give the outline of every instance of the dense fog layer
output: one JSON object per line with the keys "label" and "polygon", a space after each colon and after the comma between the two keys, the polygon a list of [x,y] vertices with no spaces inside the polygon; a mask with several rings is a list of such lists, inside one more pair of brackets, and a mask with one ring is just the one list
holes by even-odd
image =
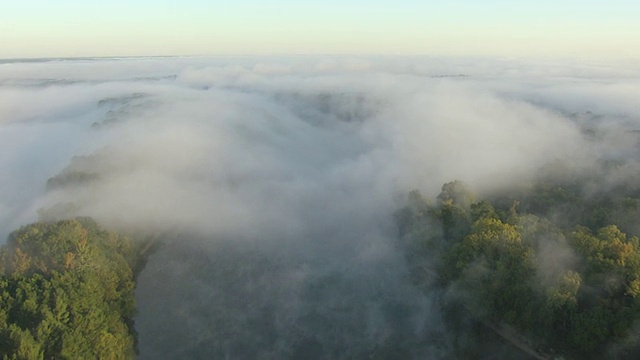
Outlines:
{"label": "dense fog layer", "polygon": [[[0,236],[41,216],[91,216],[107,226],[156,234],[164,244],[151,258],[138,282],[140,358],[282,358],[363,358],[395,351],[408,357],[445,358],[450,345],[442,327],[436,294],[426,296],[410,283],[402,254],[397,250],[397,232],[392,213],[402,206],[410,189],[419,189],[426,197],[435,198],[444,182],[459,178],[482,194],[530,180],[543,165],[559,159],[587,169],[596,158],[632,155],[635,141],[626,131],[640,129],[640,84],[634,64],[528,63],[505,60],[408,58],[179,58],[59,60],[0,63]],[[596,141],[585,134],[585,128],[605,129]]]}

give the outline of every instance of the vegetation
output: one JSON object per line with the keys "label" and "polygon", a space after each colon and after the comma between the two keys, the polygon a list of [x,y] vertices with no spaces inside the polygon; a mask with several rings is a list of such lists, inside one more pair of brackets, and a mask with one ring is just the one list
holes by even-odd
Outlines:
{"label": "vegetation", "polygon": [[136,311],[134,295],[135,276],[143,264],[139,244],[126,237],[102,229],[90,218],[78,218],[53,223],[41,222],[22,227],[10,235],[7,244],[2,247],[0,263],[0,352],[5,359],[124,359],[134,358],[136,353],[136,342],[132,319]]}
{"label": "vegetation", "polygon": [[585,195],[586,184],[540,180],[528,190],[497,195],[475,202],[473,194],[458,180],[445,185],[433,206],[416,191],[411,192],[409,204],[396,215],[415,284],[431,291],[435,287],[445,288],[452,301],[447,301],[448,319],[451,324],[458,322],[461,308],[478,321],[493,329],[509,329],[513,338],[517,338],[543,357],[560,356],[573,359],[612,357],[623,358],[637,356],[637,337],[633,326],[640,317],[640,238],[626,234],[621,228],[633,230],[637,212],[638,193],[628,187],[600,193]]}

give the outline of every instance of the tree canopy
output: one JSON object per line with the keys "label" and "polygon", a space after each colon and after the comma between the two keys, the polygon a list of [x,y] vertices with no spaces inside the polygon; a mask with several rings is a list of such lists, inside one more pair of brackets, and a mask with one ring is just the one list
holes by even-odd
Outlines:
{"label": "tree canopy", "polygon": [[141,268],[140,244],[127,237],[102,229],[90,218],[77,218],[55,222],[42,222],[24,226],[11,234],[6,245],[1,248],[0,268],[2,272],[0,279],[0,353],[4,359],[127,359],[134,358],[136,353],[136,343],[132,320],[136,310],[134,297],[135,271]]}
{"label": "tree canopy", "polygon": [[[507,327],[541,353],[578,359],[608,357],[615,347],[618,357],[628,355],[636,347],[634,325],[640,318],[640,241],[637,236],[625,234],[614,222],[617,218],[625,228],[632,229],[623,210],[634,212],[636,199],[624,194],[601,194],[589,200],[577,195],[576,187],[570,189],[554,184],[534,184],[534,191],[491,197],[474,202],[472,193],[460,181],[444,184],[437,202],[433,206],[416,191],[411,193],[408,206],[396,213],[407,257],[415,279],[431,278],[432,282],[418,281],[418,285],[438,286],[446,290],[452,303],[458,303],[475,319],[494,328]],[[626,344],[623,350],[614,346],[622,343]],[[558,209],[564,209],[565,213],[559,216]],[[590,203],[592,208],[584,209]]]}

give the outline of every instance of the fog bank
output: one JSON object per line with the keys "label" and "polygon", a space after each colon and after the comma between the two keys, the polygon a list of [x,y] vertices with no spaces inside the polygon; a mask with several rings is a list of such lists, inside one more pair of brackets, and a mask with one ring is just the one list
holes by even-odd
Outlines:
{"label": "fog bank", "polygon": [[[624,134],[639,127],[638,78],[632,65],[552,63],[531,64],[480,59],[367,58],[302,58],[183,58],[97,59],[0,64],[0,165],[0,232],[1,236],[43,214],[91,216],[107,226],[155,233],[165,243],[152,257],[138,282],[140,358],[277,358],[361,358],[395,352],[411,358],[445,358],[451,346],[445,335],[437,304],[438,294],[424,295],[410,283],[402,254],[397,250],[397,232],[392,213],[404,204],[408,190],[419,189],[428,198],[435,198],[444,182],[461,179],[482,194],[532,179],[543,165],[558,159],[586,169],[597,159],[631,154],[635,141]],[[603,129],[605,136],[594,140],[584,133],[587,128]]]}

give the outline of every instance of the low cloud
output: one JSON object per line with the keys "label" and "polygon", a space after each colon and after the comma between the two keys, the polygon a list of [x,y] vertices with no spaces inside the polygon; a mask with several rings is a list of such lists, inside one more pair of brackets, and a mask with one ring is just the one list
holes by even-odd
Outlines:
{"label": "low cloud", "polygon": [[[112,227],[152,229],[163,235],[168,244],[153,256],[140,278],[138,328],[142,358],[198,356],[218,351],[242,352],[235,347],[257,332],[265,339],[251,354],[257,358],[292,356],[305,344],[318,344],[327,354],[340,348],[356,357],[401,336],[418,347],[410,356],[445,357],[449,343],[425,340],[442,330],[434,297],[426,297],[411,285],[397,243],[392,214],[415,187],[433,199],[443,183],[458,178],[483,193],[533,178],[542,166],[555,159],[588,166],[596,157],[611,156],[615,135],[595,141],[587,136],[576,112],[592,111],[594,126],[619,126],[618,117],[625,117],[627,127],[637,125],[637,83],[619,79],[624,69],[583,68],[566,74],[570,66],[532,67],[526,64],[484,61],[478,63],[440,59],[342,58],[240,59],[171,58],[165,59],[124,59],[0,64],[0,165],[0,233],[4,236],[15,227],[37,219],[38,210],[73,202],[73,214],[91,216]],[[219,342],[223,334],[206,330],[235,318],[222,318],[220,305],[230,300],[221,291],[237,291],[252,298],[234,308],[243,315],[232,335],[240,342]],[[249,266],[246,274],[231,264],[224,265],[220,252],[241,243],[232,255],[241,263],[254,254],[260,269]],[[219,285],[220,271],[247,283]],[[347,343],[336,340],[362,327],[366,330]],[[256,319],[274,326],[264,331],[252,327]],[[539,77],[548,67],[550,76]]]}

